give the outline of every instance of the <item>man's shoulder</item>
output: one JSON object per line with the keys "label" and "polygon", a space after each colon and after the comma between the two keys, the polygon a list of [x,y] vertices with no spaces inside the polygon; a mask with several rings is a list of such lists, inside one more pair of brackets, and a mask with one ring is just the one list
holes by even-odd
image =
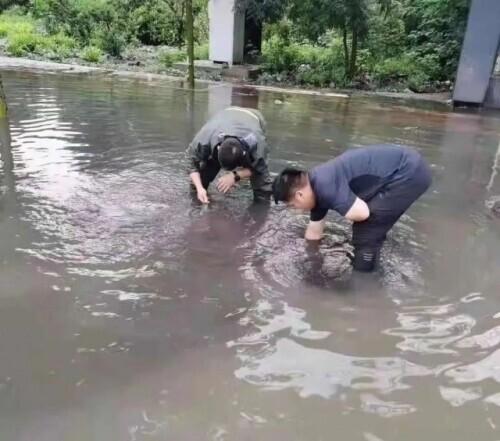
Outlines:
{"label": "man's shoulder", "polygon": [[410,152],[414,150],[407,146],[397,144],[386,143],[382,144],[375,144],[359,147],[350,148],[338,157],[341,158],[353,158],[377,155],[381,154],[385,156],[387,154],[405,154]]}
{"label": "man's shoulder", "polygon": [[331,176],[336,173],[341,166],[340,156],[320,164],[316,166],[311,169],[310,174],[311,178],[317,180],[327,180],[331,179]]}
{"label": "man's shoulder", "polygon": [[263,118],[262,114],[259,110],[252,108],[243,107],[237,106],[231,106],[222,110],[221,113],[223,112],[232,113],[241,113],[246,114],[253,117],[254,118],[258,119]]}

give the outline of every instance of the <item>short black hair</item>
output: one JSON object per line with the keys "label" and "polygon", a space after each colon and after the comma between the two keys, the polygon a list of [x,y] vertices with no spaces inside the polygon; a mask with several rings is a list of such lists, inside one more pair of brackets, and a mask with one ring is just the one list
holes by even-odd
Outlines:
{"label": "short black hair", "polygon": [[275,204],[281,201],[288,202],[296,191],[303,186],[304,180],[308,173],[304,170],[291,167],[288,167],[281,172],[274,180],[272,187]]}
{"label": "short black hair", "polygon": [[229,137],[224,140],[220,145],[218,149],[218,159],[220,164],[223,169],[228,170],[232,170],[243,165],[244,157],[244,151],[243,147],[238,139],[233,137]]}

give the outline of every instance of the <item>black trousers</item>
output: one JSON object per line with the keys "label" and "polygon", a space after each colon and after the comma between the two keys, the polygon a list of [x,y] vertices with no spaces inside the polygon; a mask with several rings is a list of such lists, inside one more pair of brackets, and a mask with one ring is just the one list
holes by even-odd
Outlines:
{"label": "black trousers", "polygon": [[399,176],[386,185],[367,202],[370,212],[370,216],[366,221],[354,223],[352,241],[355,249],[353,265],[356,270],[368,272],[373,270],[376,266],[381,248],[388,232],[398,220],[408,209],[429,187],[432,181],[430,169],[426,162],[416,151],[414,157],[405,170],[401,172]]}

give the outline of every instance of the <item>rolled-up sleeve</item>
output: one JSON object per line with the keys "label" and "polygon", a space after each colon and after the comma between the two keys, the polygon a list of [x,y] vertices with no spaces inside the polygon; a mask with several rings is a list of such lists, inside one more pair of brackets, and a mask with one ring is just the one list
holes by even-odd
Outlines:
{"label": "rolled-up sleeve", "polygon": [[202,159],[199,155],[199,151],[197,147],[190,143],[186,151],[186,168],[189,174],[200,171],[200,163]]}
{"label": "rolled-up sleeve", "polygon": [[189,145],[186,151],[186,157],[187,169],[189,173],[200,171],[200,166],[201,162],[207,160],[210,155],[211,138],[214,131],[212,127],[208,124],[205,124],[195,136]]}

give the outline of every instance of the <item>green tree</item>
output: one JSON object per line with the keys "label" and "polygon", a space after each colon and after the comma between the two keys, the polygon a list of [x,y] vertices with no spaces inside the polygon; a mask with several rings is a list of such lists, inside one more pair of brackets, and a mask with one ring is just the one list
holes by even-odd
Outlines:
{"label": "green tree", "polygon": [[303,34],[313,41],[317,41],[320,36],[330,29],[338,29],[342,35],[344,54],[345,75],[350,80],[356,75],[358,50],[360,42],[368,36],[370,13],[375,12],[375,8],[379,9],[378,13],[387,14],[391,5],[391,0],[290,0],[290,18],[296,23]]}
{"label": "green tree", "polygon": [[240,11],[245,11],[247,15],[259,23],[272,23],[278,21],[285,15],[288,6],[289,0],[236,0],[236,6]]}
{"label": "green tree", "polygon": [[279,20],[284,16],[288,16],[297,28],[299,34],[305,37],[314,43],[318,42],[319,38],[329,30],[336,29],[341,33],[343,41],[345,74],[348,79],[352,79],[356,75],[358,50],[361,42],[367,37],[369,28],[369,18],[371,13],[378,13],[387,14],[393,0],[237,0],[238,7],[245,9],[250,14],[267,23]]}
{"label": "green tree", "polygon": [[29,5],[29,0],[0,0],[0,11],[3,11],[12,7],[15,6],[25,7]]}
{"label": "green tree", "polygon": [[465,32],[470,0],[402,0],[408,47],[417,52],[418,56],[437,59],[439,64],[440,79],[454,78]]}

